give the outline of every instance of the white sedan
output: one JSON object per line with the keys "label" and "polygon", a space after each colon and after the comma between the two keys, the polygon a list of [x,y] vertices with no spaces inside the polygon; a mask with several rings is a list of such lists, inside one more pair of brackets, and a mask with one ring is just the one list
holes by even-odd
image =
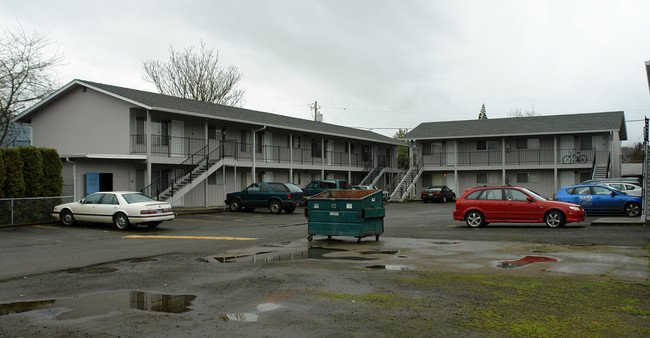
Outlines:
{"label": "white sedan", "polygon": [[173,220],[175,215],[169,202],[157,201],[139,192],[125,192],[117,191],[115,192],[99,192],[92,194],[81,200],[76,202],[67,203],[55,206],[52,212],[52,216],[59,220],[65,225],[72,225],[78,221],[82,221],[104,223],[113,223],[118,230],[127,230],[131,225],[144,224],[151,228],[157,227],[162,221]]}
{"label": "white sedan", "polygon": [[611,187],[619,191],[625,192],[626,194],[636,196],[641,196],[642,194],[642,187],[638,185],[630,183],[624,182],[600,182],[602,183],[597,183],[597,184]]}

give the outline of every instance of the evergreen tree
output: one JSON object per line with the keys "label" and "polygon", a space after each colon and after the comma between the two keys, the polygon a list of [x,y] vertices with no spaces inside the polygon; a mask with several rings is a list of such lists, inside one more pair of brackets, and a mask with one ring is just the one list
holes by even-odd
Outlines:
{"label": "evergreen tree", "polygon": [[43,178],[43,164],[41,154],[37,148],[32,146],[24,147],[20,146],[18,150],[23,167],[23,177],[25,192],[24,190],[25,197],[40,197],[42,188]]}
{"label": "evergreen tree", "polygon": [[486,119],[487,119],[486,110],[485,104],[483,104],[480,111],[478,118],[479,120]]}
{"label": "evergreen tree", "polygon": [[12,148],[4,150],[3,158],[5,165],[5,180],[3,188],[5,198],[16,198],[25,197],[25,187],[23,175],[23,166],[18,149]]}

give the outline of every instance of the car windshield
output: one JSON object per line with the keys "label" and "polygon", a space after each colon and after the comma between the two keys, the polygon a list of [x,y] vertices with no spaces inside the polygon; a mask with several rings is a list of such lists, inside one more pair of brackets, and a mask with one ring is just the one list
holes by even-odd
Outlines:
{"label": "car windshield", "polygon": [[442,191],[442,187],[429,187],[428,190],[431,191]]}
{"label": "car windshield", "polygon": [[145,202],[155,202],[155,200],[141,193],[131,193],[127,194],[122,195],[126,202],[130,204],[132,203]]}
{"label": "car windshield", "polygon": [[531,190],[524,188],[521,189],[530,195],[534,198],[538,200],[545,201],[546,201],[549,199]]}

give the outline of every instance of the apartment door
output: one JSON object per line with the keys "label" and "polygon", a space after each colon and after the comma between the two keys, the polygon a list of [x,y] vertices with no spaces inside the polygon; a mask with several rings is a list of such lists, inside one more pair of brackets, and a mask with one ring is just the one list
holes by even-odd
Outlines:
{"label": "apartment door", "polygon": [[594,147],[596,154],[596,160],[600,163],[607,163],[609,152],[607,146],[607,141],[605,137],[603,136],[597,135],[592,137],[592,146]]}
{"label": "apartment door", "polygon": [[329,165],[331,166],[333,162],[334,142],[333,140],[326,140],[326,155],[327,165]]}
{"label": "apartment door", "polygon": [[575,150],[574,136],[560,136],[559,142],[558,161],[562,160],[563,156],[568,155],[574,154]]}
{"label": "apartment door", "polygon": [[273,158],[273,138],[272,133],[266,131],[263,135],[262,149],[264,160],[264,162],[272,162]]}
{"label": "apartment door", "polygon": [[456,153],[456,141],[447,141],[446,144],[446,149],[444,150],[446,153],[446,165],[449,166],[454,166],[456,161],[455,157]]}
{"label": "apartment door", "polygon": [[575,176],[574,171],[559,171],[559,179],[560,187],[575,185]]}
{"label": "apartment door", "polygon": [[171,122],[171,131],[170,150],[171,156],[178,157],[184,156],[188,156],[190,154],[186,154],[184,150],[184,125],[183,121],[173,120]]}

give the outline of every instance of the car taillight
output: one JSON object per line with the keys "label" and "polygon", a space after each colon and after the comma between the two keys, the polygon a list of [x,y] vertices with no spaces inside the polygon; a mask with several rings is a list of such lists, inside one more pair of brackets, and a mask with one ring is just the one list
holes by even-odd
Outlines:
{"label": "car taillight", "polygon": [[172,208],[166,208],[168,209],[163,209],[164,214],[165,213],[172,212]]}
{"label": "car taillight", "polygon": [[142,210],[141,209],[140,214],[156,214],[157,212],[158,211],[154,210],[148,209],[150,210]]}
{"label": "car taillight", "polygon": [[291,199],[292,195],[291,197],[291,194],[288,194],[288,199]]}

